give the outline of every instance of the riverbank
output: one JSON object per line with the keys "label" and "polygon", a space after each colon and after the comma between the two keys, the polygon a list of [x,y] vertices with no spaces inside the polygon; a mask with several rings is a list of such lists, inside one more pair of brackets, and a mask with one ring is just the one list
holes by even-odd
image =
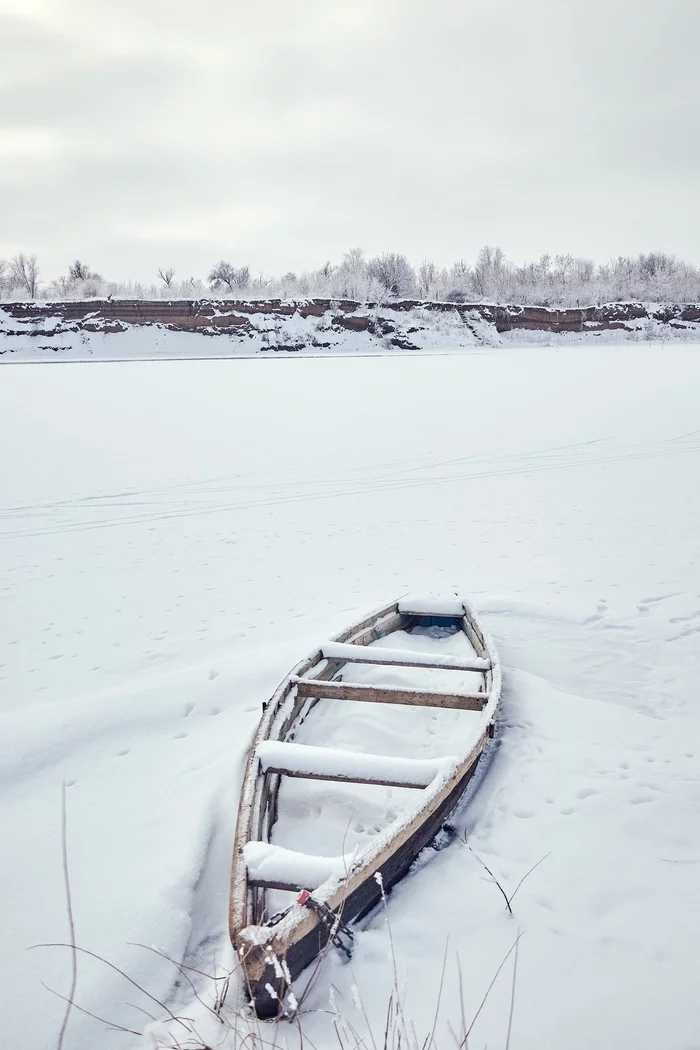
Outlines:
{"label": "riverbank", "polygon": [[278,352],[312,355],[444,351],[503,345],[680,340],[686,342],[700,339],[700,304],[665,304],[617,303],[594,307],[561,309],[533,306],[466,304],[405,300],[388,303],[367,303],[328,299],[280,300],[173,299],[167,300],[103,299],[47,302],[7,302],[0,305],[0,361],[51,359],[105,359],[254,356]]}

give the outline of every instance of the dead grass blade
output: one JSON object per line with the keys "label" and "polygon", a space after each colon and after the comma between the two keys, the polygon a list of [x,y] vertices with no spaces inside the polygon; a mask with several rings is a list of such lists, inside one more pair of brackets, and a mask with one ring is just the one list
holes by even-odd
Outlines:
{"label": "dead grass blade", "polygon": [[66,908],[68,917],[71,947],[71,984],[69,994],[66,1000],[67,1005],[57,1040],[57,1050],[62,1050],[66,1029],[76,994],[78,970],[77,963],[76,937],[68,860],[67,837],[67,786],[64,780],[62,785],[61,804],[61,826],[62,862],[65,892]]}

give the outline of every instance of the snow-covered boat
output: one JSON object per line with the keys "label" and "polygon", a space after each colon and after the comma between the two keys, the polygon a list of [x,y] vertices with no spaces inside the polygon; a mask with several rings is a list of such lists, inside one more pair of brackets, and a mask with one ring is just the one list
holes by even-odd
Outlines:
{"label": "snow-covered boat", "polygon": [[265,706],[244,774],[234,848],[229,928],[250,999],[259,1017],[270,1018],[295,1012],[296,1004],[291,982],[331,941],[349,954],[353,935],[349,925],[374,907],[389,888],[405,875],[420,851],[434,839],[464,791],[493,727],[500,699],[501,673],[495,648],[470,605],[465,601],[404,598],[387,606],[326,643],[289,673]]}

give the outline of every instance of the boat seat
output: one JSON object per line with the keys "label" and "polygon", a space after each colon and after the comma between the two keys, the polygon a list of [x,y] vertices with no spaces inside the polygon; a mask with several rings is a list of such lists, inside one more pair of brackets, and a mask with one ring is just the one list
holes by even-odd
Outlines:
{"label": "boat seat", "polygon": [[296,686],[298,697],[351,700],[363,702],[392,703],[415,706],[477,711],[483,710],[489,699],[489,693],[449,693],[420,689],[385,687],[374,685],[330,681],[330,682],[296,676],[290,676],[290,682]]}
{"label": "boat seat", "polygon": [[257,745],[256,753],[263,771],[277,773],[292,777],[410,788],[425,788],[440,774],[447,776],[456,768],[457,760],[451,757],[432,759],[410,759],[353,752],[331,748],[276,741],[264,741]]}
{"label": "boat seat", "polygon": [[324,658],[351,663],[413,667],[467,671],[484,672],[492,669],[490,660],[474,656],[441,655],[409,650],[394,649],[386,647],[354,645],[335,642],[325,642],[320,649]]}
{"label": "boat seat", "polygon": [[249,886],[294,891],[316,889],[334,875],[340,879],[346,874],[355,859],[353,855],[334,857],[324,857],[306,854],[268,843],[252,841],[243,846],[243,856],[246,866]]}

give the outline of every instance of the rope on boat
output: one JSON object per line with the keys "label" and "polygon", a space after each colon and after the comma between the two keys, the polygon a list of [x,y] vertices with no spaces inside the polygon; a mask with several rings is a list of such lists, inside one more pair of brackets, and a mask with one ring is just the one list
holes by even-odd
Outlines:
{"label": "rope on boat", "polygon": [[[324,903],[317,901],[308,890],[304,890],[297,899],[298,903],[311,909],[317,914],[328,931],[331,943],[345,954],[347,958],[351,959],[354,940],[353,932],[347,924],[343,922],[341,916],[333,911]],[[347,938],[347,942],[343,941],[343,937]]]}

